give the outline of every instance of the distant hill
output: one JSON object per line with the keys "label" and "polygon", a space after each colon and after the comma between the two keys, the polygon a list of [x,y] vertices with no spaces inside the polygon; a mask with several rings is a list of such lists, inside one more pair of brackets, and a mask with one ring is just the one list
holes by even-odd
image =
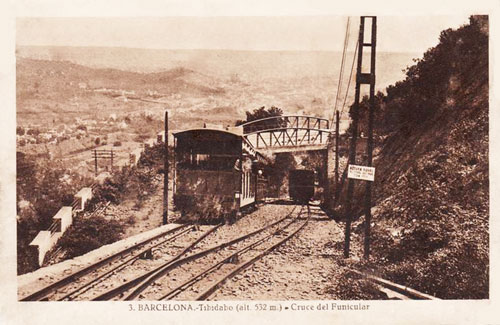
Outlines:
{"label": "distant hill", "polygon": [[[109,68],[137,72],[160,72],[180,67],[219,77],[230,77],[234,79],[251,80],[266,78],[291,78],[315,76],[331,76],[338,79],[341,57],[341,52],[311,51],[245,51],[223,50],[180,50],[146,49],[107,47],[63,47],[41,46],[18,46],[16,50],[17,57],[45,60],[67,61],[95,68]],[[422,55],[417,53],[394,53],[378,52],[377,57],[377,88],[381,90],[404,77],[402,70],[413,64],[412,59]],[[352,53],[348,53],[348,62],[345,69],[349,71],[352,57]]]}
{"label": "distant hill", "polygon": [[150,94],[159,94],[165,96],[173,94],[186,94],[192,96],[203,96],[222,93],[225,91],[219,86],[220,82],[216,79],[182,67],[155,73],[142,73],[112,69],[94,69],[66,61],[54,61],[27,59],[19,58],[16,65],[17,95],[19,103],[31,99],[42,99],[55,95],[62,99],[79,95],[90,90],[105,89],[132,91],[139,96]]}
{"label": "distant hill", "polygon": [[[334,52],[260,51],[198,50],[165,50],[81,47],[41,47],[21,46],[16,49],[17,61],[17,111],[20,123],[36,123],[42,112],[44,118],[50,121],[64,119],[68,122],[73,118],[87,115],[98,116],[111,113],[126,114],[143,109],[151,110],[159,119],[166,106],[178,118],[177,127],[188,127],[209,121],[226,125],[244,117],[246,112],[264,106],[278,106],[287,114],[302,114],[331,118],[335,104],[341,53]],[[409,53],[377,53],[377,87],[379,91],[404,78],[403,70],[418,55]],[[352,61],[352,53],[348,54],[343,82],[343,90],[339,98],[339,106],[343,105],[343,98]],[[119,97],[124,91],[127,96],[150,100],[145,102],[129,101]],[[352,82],[346,104],[352,103],[354,92]],[[347,120],[347,109],[341,118]]]}

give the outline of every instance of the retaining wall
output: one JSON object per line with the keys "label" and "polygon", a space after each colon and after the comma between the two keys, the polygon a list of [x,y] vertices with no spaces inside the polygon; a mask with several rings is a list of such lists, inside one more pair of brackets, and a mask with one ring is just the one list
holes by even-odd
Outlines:
{"label": "retaining wall", "polygon": [[73,221],[73,213],[85,210],[85,203],[92,198],[92,189],[89,187],[84,187],[75,196],[77,203],[75,210],[72,206],[63,206],[53,217],[53,222],[50,228],[47,230],[40,231],[30,244],[30,246],[35,248],[38,253],[38,261],[40,267],[43,264],[46,254],[56,245],[58,240],[62,237],[63,233],[69,228]]}

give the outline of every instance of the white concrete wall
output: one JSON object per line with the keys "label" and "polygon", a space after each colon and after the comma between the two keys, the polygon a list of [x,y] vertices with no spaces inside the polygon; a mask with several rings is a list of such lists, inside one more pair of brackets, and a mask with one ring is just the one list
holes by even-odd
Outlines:
{"label": "white concrete wall", "polygon": [[[37,247],[38,253],[38,261],[40,266],[41,266],[48,251],[54,247],[67,229],[72,224],[73,208],[70,206],[63,206],[53,217],[54,220],[59,220],[61,227],[60,231],[53,232],[47,231],[41,231],[29,245]],[[92,197],[92,189],[89,187],[84,187],[74,196],[80,200],[80,204],[76,211],[81,211],[85,209],[85,205]]]}
{"label": "white concrete wall", "polygon": [[61,233],[64,233],[67,228],[72,224],[72,207],[71,207],[66,206],[61,208],[53,218],[54,219],[60,219],[61,227]]}
{"label": "white concrete wall", "polygon": [[38,260],[40,267],[42,264],[45,256],[52,246],[51,245],[51,232],[49,231],[40,231],[38,234],[30,244],[30,246],[36,246],[38,250]]}
{"label": "white concrete wall", "polygon": [[79,199],[80,202],[79,207],[75,210],[83,211],[85,208],[85,203],[91,199],[92,197],[92,189],[89,187],[83,187],[75,196],[75,198]]}

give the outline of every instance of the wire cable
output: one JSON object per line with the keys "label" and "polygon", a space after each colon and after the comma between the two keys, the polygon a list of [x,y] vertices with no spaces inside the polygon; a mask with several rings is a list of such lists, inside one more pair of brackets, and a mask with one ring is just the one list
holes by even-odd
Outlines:
{"label": "wire cable", "polygon": [[335,112],[337,111],[337,107],[339,96],[342,90],[342,86],[344,70],[346,54],[346,50],[348,46],[349,39],[350,23],[350,17],[348,17],[347,21],[346,30],[343,47],[342,57],[341,62],[341,66],[339,76],[337,91],[335,100],[334,105],[334,112],[329,124],[333,126],[333,122],[335,117]]}
{"label": "wire cable", "polygon": [[351,69],[347,87],[345,95],[344,100],[341,111],[340,116],[343,114],[346,102],[349,92],[351,82],[354,69],[354,65],[359,45],[359,38],[356,43],[355,51],[354,51]]}

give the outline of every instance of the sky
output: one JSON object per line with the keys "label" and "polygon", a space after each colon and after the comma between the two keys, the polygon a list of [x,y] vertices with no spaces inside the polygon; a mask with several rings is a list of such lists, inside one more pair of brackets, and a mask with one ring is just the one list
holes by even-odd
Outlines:
{"label": "sky", "polygon": [[[201,17],[174,17],[106,18],[102,17],[90,18],[33,18],[25,17],[16,19],[16,45],[64,46],[99,46],[170,49],[211,49],[258,50],[341,51],[348,17],[344,16],[273,16],[251,17],[247,16]],[[456,28],[468,22],[468,15],[440,16],[378,16],[377,51],[396,52],[413,52],[422,53],[438,43],[438,38],[441,31],[448,28]],[[356,40],[359,26],[359,17],[350,17],[350,40]]]}

